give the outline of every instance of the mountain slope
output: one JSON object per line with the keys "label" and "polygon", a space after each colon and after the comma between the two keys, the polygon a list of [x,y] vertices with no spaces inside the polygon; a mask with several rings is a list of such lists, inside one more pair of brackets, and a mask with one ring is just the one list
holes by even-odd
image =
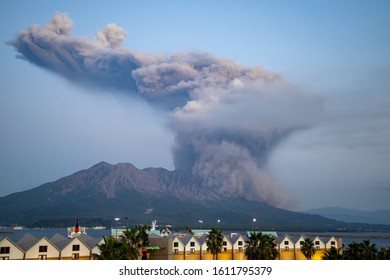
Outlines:
{"label": "mountain slope", "polygon": [[253,202],[242,199],[226,199],[218,195],[211,190],[202,186],[200,182],[188,174],[177,171],[170,171],[160,168],[148,168],[140,170],[128,163],[122,163],[113,165],[103,162],[90,168],[60,179],[54,182],[44,184],[31,190],[16,193],[0,198],[0,224],[22,224],[28,226],[65,226],[73,219],[78,218],[83,221],[84,225],[98,221],[103,221],[108,227],[115,217],[128,217],[128,224],[150,223],[151,220],[157,219],[159,223],[172,224],[179,226],[199,226],[198,220],[203,220],[206,227],[216,226],[216,221],[220,218],[224,227],[248,229],[252,227],[252,218],[258,219],[254,226],[261,229],[320,230],[334,230],[338,228],[355,229],[366,226],[359,224],[349,224],[313,215],[299,213],[276,208],[262,202]]}
{"label": "mountain slope", "polygon": [[320,215],[324,217],[341,221],[356,223],[380,224],[390,225],[390,211],[388,210],[365,211],[361,211],[352,209],[348,209],[340,207],[323,207],[325,208],[310,209],[301,213]]}

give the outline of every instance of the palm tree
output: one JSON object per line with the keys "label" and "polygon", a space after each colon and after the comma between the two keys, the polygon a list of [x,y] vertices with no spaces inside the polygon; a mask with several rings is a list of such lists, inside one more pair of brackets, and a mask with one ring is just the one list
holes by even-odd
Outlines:
{"label": "palm tree", "polygon": [[323,260],[343,260],[344,258],[343,254],[342,253],[343,248],[341,247],[337,249],[335,247],[331,247],[330,250],[326,250],[323,256],[322,257]]}
{"label": "palm tree", "polygon": [[311,260],[312,256],[315,254],[316,250],[316,248],[313,241],[309,238],[305,238],[301,247],[301,251],[307,260]]}
{"label": "palm tree", "polygon": [[352,243],[348,244],[347,250],[345,252],[345,259],[352,260],[362,260],[362,253],[361,244],[358,243],[354,241]]}
{"label": "palm tree", "polygon": [[97,259],[102,260],[121,260],[126,259],[124,255],[123,256],[123,251],[122,244],[116,239],[112,236],[108,236],[110,237],[103,237],[105,242],[100,245],[97,245],[100,251],[100,255],[94,255]]}
{"label": "palm tree", "polygon": [[137,260],[141,254],[140,249],[141,251],[142,245],[147,241],[143,240],[142,228],[140,227],[135,227],[131,229],[126,229],[121,237],[121,239],[123,247],[123,253],[126,259],[131,260]]}
{"label": "palm tree", "polygon": [[138,230],[138,234],[141,239],[142,243],[142,247],[146,247],[149,246],[149,236],[147,232],[148,230],[149,232],[151,228],[152,227],[147,225],[144,225],[136,227]]}
{"label": "palm tree", "polygon": [[134,260],[138,259],[141,254],[141,248],[149,246],[149,238],[147,232],[150,228],[149,226],[137,226],[133,228],[124,230],[121,235],[119,240],[112,236],[104,237],[104,243],[98,246],[101,252],[100,256],[99,254],[94,256],[99,259],[112,260]]}
{"label": "palm tree", "polygon": [[218,254],[221,253],[223,245],[223,238],[222,233],[219,229],[215,228],[212,228],[212,230],[210,232],[206,242],[208,248],[208,252],[209,250],[213,256],[213,260],[218,260]]}
{"label": "palm tree", "polygon": [[361,244],[361,248],[362,256],[364,260],[372,260],[376,259],[377,250],[376,245],[377,244],[372,244],[371,245],[370,240],[363,240],[363,241]]}
{"label": "palm tree", "polygon": [[376,244],[372,244],[371,245],[370,240],[362,240],[364,241],[360,243],[354,242],[348,244],[348,247],[345,253],[345,258],[351,260],[373,260],[377,258],[377,255],[376,257],[378,251],[376,247]]}
{"label": "palm tree", "polygon": [[249,239],[245,254],[249,260],[273,260],[278,257],[277,242],[274,236],[266,234],[262,234],[261,232],[254,232],[250,235]]}
{"label": "palm tree", "polygon": [[378,252],[378,254],[377,259],[380,260],[390,260],[390,248],[384,248],[382,247]]}

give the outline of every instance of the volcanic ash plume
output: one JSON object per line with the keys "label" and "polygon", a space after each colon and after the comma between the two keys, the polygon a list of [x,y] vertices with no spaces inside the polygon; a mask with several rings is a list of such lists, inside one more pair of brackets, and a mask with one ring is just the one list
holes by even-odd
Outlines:
{"label": "volcanic ash plume", "polygon": [[154,106],[165,109],[170,119],[170,126],[176,138],[173,156],[176,169],[184,170],[194,175],[205,185],[224,198],[244,198],[257,201],[264,201],[278,207],[293,208],[295,203],[291,196],[266,169],[267,155],[276,145],[294,131],[310,126],[315,122],[323,108],[322,101],[316,96],[306,93],[283,80],[281,76],[258,68],[242,66],[230,60],[218,58],[208,53],[194,52],[190,53],[184,52],[166,56],[131,50],[121,46],[127,35],[122,28],[113,23],[109,24],[96,34],[95,40],[71,36],[72,21],[66,14],[56,13],[51,21],[44,26],[32,25],[26,30],[20,32],[10,44],[15,47],[19,57],[39,66],[52,71],[74,82],[120,90],[131,95],[137,95],[145,98]]}

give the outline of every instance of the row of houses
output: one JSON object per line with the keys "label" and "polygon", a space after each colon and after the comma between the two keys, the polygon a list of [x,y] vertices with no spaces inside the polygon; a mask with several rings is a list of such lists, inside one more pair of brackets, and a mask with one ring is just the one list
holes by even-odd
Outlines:
{"label": "row of houses", "polygon": [[[210,230],[193,230],[192,234],[185,233],[169,234],[161,234],[157,231],[149,233],[150,247],[152,250],[148,251],[148,259],[159,260],[213,260],[213,255],[207,250],[207,238]],[[277,248],[280,260],[304,260],[306,259],[301,250],[304,240],[308,236],[302,235],[286,235],[278,236],[277,232],[263,231],[262,233],[274,236],[277,241]],[[244,232],[240,233],[227,233],[223,234],[222,252],[218,256],[218,260],[246,260],[245,250],[249,237],[252,232]],[[333,247],[337,249],[342,248],[342,238],[333,236],[324,237],[316,236],[310,236],[316,248],[316,253],[312,256],[312,260],[321,260],[326,250],[328,250]],[[120,236],[122,232],[115,231],[111,232],[113,236]]]}
{"label": "row of houses", "polygon": [[[8,237],[0,238],[0,259],[29,260],[89,260],[100,254],[98,246],[104,242],[103,238],[96,238],[83,234],[74,238],[68,238],[60,234],[56,234],[50,238],[44,237],[38,238],[30,234],[25,234],[20,240],[15,241]],[[159,231],[149,232],[150,245],[145,251],[147,259],[156,260],[213,260],[213,255],[208,251],[207,242],[208,230],[198,230],[192,234],[186,233],[160,233]],[[224,233],[222,251],[218,256],[218,260],[246,260],[245,248],[251,232],[245,233]],[[263,234],[269,234],[275,237],[278,243],[277,248],[280,260],[304,260],[305,258],[300,249],[303,242],[306,236],[292,236],[286,235],[280,236],[275,232],[263,232]],[[326,237],[316,236],[312,238],[317,250],[312,259],[322,259],[324,252],[332,247],[337,249],[342,247],[342,240],[336,236]],[[119,238],[122,233],[117,231],[110,233],[114,236]]]}
{"label": "row of houses", "polygon": [[100,254],[100,251],[97,245],[101,244],[104,242],[103,238],[95,238],[88,235],[81,235],[71,239],[62,235],[57,233],[50,238],[50,239],[46,237],[38,238],[30,234],[25,234],[20,240],[16,241],[13,240],[9,237],[0,238],[0,260],[89,260],[93,258],[94,254]]}

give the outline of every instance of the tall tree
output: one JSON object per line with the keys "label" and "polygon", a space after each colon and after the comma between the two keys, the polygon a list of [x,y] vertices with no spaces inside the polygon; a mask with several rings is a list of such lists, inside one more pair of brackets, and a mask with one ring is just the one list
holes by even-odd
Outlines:
{"label": "tall tree", "polygon": [[212,230],[210,232],[206,242],[208,248],[208,252],[209,250],[213,256],[213,260],[218,260],[218,254],[221,253],[223,245],[223,237],[222,233],[219,229],[215,228],[212,228]]}
{"label": "tall tree", "polygon": [[141,254],[141,248],[149,246],[149,239],[147,231],[147,230],[151,229],[147,226],[137,226],[131,229],[126,229],[121,237],[121,240],[124,247],[124,253],[126,257],[126,259],[134,260],[138,259]]}
{"label": "tall tree", "polygon": [[252,232],[249,238],[248,244],[247,245],[245,254],[249,260],[273,260],[278,257],[277,242],[274,236],[266,234],[262,234],[262,232]]}
{"label": "tall tree", "polygon": [[123,253],[123,246],[121,242],[120,242],[112,236],[108,236],[110,237],[103,237],[104,239],[104,243],[97,245],[100,251],[100,255],[94,255],[97,259],[102,260],[121,260],[126,259],[125,255]]}
{"label": "tall tree", "polygon": [[361,260],[363,259],[362,252],[361,244],[358,243],[354,241],[352,243],[348,244],[348,246],[345,252],[345,259],[352,260]]}
{"label": "tall tree", "polygon": [[104,237],[104,243],[98,246],[101,252],[101,255],[95,255],[96,259],[113,260],[135,260],[140,258],[141,252],[141,248],[149,246],[149,239],[147,230],[151,229],[147,226],[137,226],[133,228],[124,230],[121,235],[119,240],[112,236]]}
{"label": "tall tree", "polygon": [[301,251],[307,260],[311,260],[312,256],[315,254],[316,250],[316,248],[313,241],[309,238],[305,238],[301,247]]}
{"label": "tall tree", "polygon": [[362,258],[365,260],[372,260],[376,259],[376,255],[378,251],[376,247],[376,244],[372,244],[371,245],[370,240],[363,240],[363,242],[359,245],[361,246]]}
{"label": "tall tree", "polygon": [[149,238],[148,231],[152,230],[151,229],[151,226],[145,225],[144,225],[136,227],[138,228],[138,234],[141,239],[142,243],[142,247],[146,247],[149,246]]}
{"label": "tall tree", "polygon": [[377,259],[380,260],[390,260],[390,248],[383,248],[382,246],[378,252]]}
{"label": "tall tree", "polygon": [[330,249],[325,251],[324,255],[322,257],[323,260],[343,260],[344,258],[342,251],[344,249],[341,247],[337,249],[335,247],[331,247]]}

